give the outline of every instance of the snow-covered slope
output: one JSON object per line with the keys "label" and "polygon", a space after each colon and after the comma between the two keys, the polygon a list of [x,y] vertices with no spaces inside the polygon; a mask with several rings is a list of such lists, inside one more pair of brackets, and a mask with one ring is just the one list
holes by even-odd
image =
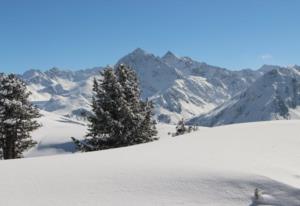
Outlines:
{"label": "snow-covered slope", "polygon": [[[113,206],[129,206],[178,205],[197,206],[201,205],[224,206],[259,205],[300,206],[300,160],[299,139],[298,132],[300,125],[300,121],[277,121],[271,122],[240,124],[211,128],[202,128],[197,132],[182,136],[165,138],[155,142],[117,149],[89,153],[4,161],[0,161],[0,195],[0,205],[13,206],[27,205],[34,206],[90,206],[94,205]],[[64,127],[56,128],[60,136],[73,127],[66,123]],[[259,201],[253,201],[253,194],[256,187],[262,193]],[[46,128],[43,132],[53,132]],[[164,131],[169,130],[165,127]]]}
{"label": "snow-covered slope", "polygon": [[300,119],[300,108],[299,110],[300,102],[300,68],[296,66],[285,68],[276,68],[266,73],[254,83],[245,91],[239,95],[236,96],[229,101],[217,108],[207,114],[191,119],[188,123],[210,126],[235,123],[284,119]]}
{"label": "snow-covered slope", "polygon": [[265,72],[262,70],[254,71],[250,69],[243,69],[238,71],[234,71],[219,67],[210,65],[203,62],[199,62],[192,59],[188,57],[179,57],[175,56],[172,52],[169,51],[162,57],[162,61],[171,66],[178,69],[183,73],[189,76],[199,76],[205,78],[207,82],[214,86],[218,90],[223,93],[226,97],[230,97],[235,95],[247,88],[250,85],[259,77]]}
{"label": "snow-covered slope", "polygon": [[[38,119],[38,122],[43,125],[37,130],[32,133],[32,136],[35,141],[37,141],[37,145],[28,151],[23,155],[26,157],[32,157],[54,155],[72,153],[76,152],[75,146],[72,141],[70,137],[74,137],[79,140],[84,138],[87,132],[87,123],[84,121],[74,120],[74,118],[70,118],[60,115],[56,114],[52,112],[41,111],[42,117]],[[158,136],[162,138],[169,137],[168,132],[175,132],[175,126],[166,124],[158,124],[157,127],[159,132]]]}
{"label": "snow-covered slope", "polygon": [[41,111],[42,117],[37,120],[43,125],[38,130],[34,131],[32,135],[34,140],[37,141],[37,145],[33,148],[28,151],[23,155],[26,157],[31,157],[40,156],[55,155],[60,154],[71,153],[75,152],[75,146],[72,142],[70,137],[74,137],[79,139],[83,139],[86,133],[87,128],[85,122],[77,121],[73,119],[70,119],[66,117],[45,111]]}

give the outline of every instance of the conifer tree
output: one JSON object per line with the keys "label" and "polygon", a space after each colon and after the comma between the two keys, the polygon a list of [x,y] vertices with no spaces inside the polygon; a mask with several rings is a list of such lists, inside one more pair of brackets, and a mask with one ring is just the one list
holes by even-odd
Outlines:
{"label": "conifer tree", "polygon": [[94,94],[92,102],[92,107],[94,114],[89,117],[89,131],[86,137],[93,137],[87,142],[96,148],[94,150],[102,149],[105,147],[109,147],[112,145],[117,145],[121,144],[122,138],[123,124],[121,123],[124,106],[125,102],[123,89],[118,81],[114,71],[112,68],[106,68],[102,73],[103,80],[94,80],[94,86],[93,88]]}
{"label": "conifer tree", "polygon": [[155,122],[156,121],[152,120],[153,114],[153,106],[152,102],[148,101],[141,101],[141,92],[139,87],[139,83],[137,75],[134,70],[127,66],[122,64],[117,67],[116,71],[119,81],[124,90],[124,95],[127,105],[127,112],[126,116],[124,123],[126,129],[127,141],[130,144],[134,144],[152,141],[154,136],[157,134],[155,126]]}
{"label": "conifer tree", "polygon": [[156,121],[152,119],[153,115],[154,115],[153,112],[154,107],[152,102],[147,100],[145,101],[147,102],[141,102],[142,108],[143,119],[140,125],[141,125],[141,129],[137,130],[142,133],[136,137],[141,139],[137,139],[137,142],[145,142],[152,141],[154,136],[158,135],[157,134],[156,126]]}
{"label": "conifer tree", "polygon": [[[155,139],[152,137],[156,135],[155,121],[152,120],[153,114],[153,107],[151,102],[141,100],[138,78],[134,70],[124,65],[118,65],[116,69],[110,68],[106,68],[102,73],[102,80],[94,80],[94,85],[93,89],[94,95],[92,101],[92,106],[93,114],[89,118],[89,129],[87,135],[86,141],[79,145],[78,146],[78,141],[73,140],[81,151],[89,151],[90,149],[97,150],[130,145],[147,142]],[[89,148],[83,149],[87,144]]]}
{"label": "conifer tree", "polygon": [[41,125],[34,119],[40,117],[39,110],[35,107],[32,104],[28,99],[30,95],[26,88],[26,84],[13,74],[8,75],[0,74],[0,139],[1,159],[8,159],[21,158],[23,152],[36,144],[31,138],[30,133]]}

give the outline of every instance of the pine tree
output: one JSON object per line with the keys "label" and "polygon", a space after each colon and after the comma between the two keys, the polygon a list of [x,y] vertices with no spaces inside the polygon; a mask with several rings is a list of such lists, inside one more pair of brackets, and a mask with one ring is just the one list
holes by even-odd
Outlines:
{"label": "pine tree", "polygon": [[122,64],[119,64],[116,70],[116,74],[120,83],[124,90],[124,96],[127,104],[126,107],[127,112],[125,118],[124,124],[126,129],[125,135],[127,136],[127,144],[136,144],[151,141],[153,140],[153,138],[157,133],[155,126],[156,122],[152,120],[153,114],[153,104],[147,100],[145,102],[141,100],[141,92],[139,87],[139,83],[137,75],[134,70],[127,66]]}
{"label": "pine tree", "polygon": [[[103,78],[100,80],[94,80],[92,106],[93,114],[89,118],[89,128],[86,141],[79,145],[77,140],[73,140],[81,151],[86,151],[92,149],[97,150],[130,145],[147,142],[154,140],[153,136],[156,135],[155,123],[152,119],[153,115],[153,107],[151,102],[145,102],[141,100],[138,78],[135,72],[125,65],[119,65],[116,69],[108,68],[101,73]],[[83,149],[87,144],[90,148]]]}
{"label": "pine tree", "polygon": [[21,158],[23,152],[36,144],[31,138],[30,133],[31,132],[40,127],[40,124],[34,119],[40,117],[39,110],[35,107],[32,104],[28,99],[30,95],[26,88],[26,84],[13,74],[8,75],[0,74],[0,137],[1,159],[8,159]]}
{"label": "pine tree", "polygon": [[121,144],[122,140],[123,129],[124,127],[121,121],[123,116],[125,102],[123,89],[118,81],[114,71],[112,68],[106,68],[102,73],[103,79],[98,81],[99,80],[94,79],[94,86],[93,88],[94,94],[92,102],[92,107],[94,114],[89,117],[89,131],[86,137],[92,137],[89,141],[88,139],[89,144],[95,147],[95,150],[102,149],[106,147],[110,147],[112,145],[117,145]]}
{"label": "pine tree", "polygon": [[153,111],[154,107],[152,102],[147,100],[145,101],[147,102],[141,102],[141,103],[142,110],[141,111],[143,115],[143,119],[140,125],[141,125],[141,127],[138,131],[142,134],[138,135],[137,136],[137,142],[148,142],[153,140],[153,136],[156,136],[157,134],[156,126],[156,121],[152,119],[153,115]]}

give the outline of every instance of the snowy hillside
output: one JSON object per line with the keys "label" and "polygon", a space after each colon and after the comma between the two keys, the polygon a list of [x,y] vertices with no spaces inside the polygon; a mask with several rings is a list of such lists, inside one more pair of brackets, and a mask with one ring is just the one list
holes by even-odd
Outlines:
{"label": "snowy hillside", "polygon": [[35,131],[34,131],[32,135],[34,140],[37,141],[37,145],[28,151],[23,155],[26,157],[31,157],[40,156],[55,155],[59,154],[72,153],[75,151],[75,147],[70,137],[75,137],[79,139],[83,139],[83,138],[86,133],[86,124],[83,122],[73,120],[57,114],[41,111],[42,117],[38,120],[42,125],[42,127]]}
{"label": "snowy hillside", "polygon": [[213,126],[225,124],[271,120],[286,119],[300,119],[300,67],[295,66],[287,68],[276,68],[266,73],[254,83],[244,92],[217,108],[207,114],[191,119],[188,123],[208,126]]}
{"label": "snowy hillside", "polygon": [[[130,206],[177,205],[197,206],[201,205],[230,206],[253,205],[300,206],[300,180],[299,176],[300,154],[299,146],[300,140],[297,134],[300,126],[300,121],[277,121],[256,123],[240,124],[211,128],[201,128],[198,132],[176,137],[169,137],[165,134],[172,129],[167,126],[162,125],[159,130],[164,132],[160,140],[150,143],[110,150],[82,154],[64,155],[3,161],[0,162],[0,180],[2,187],[0,187],[0,205],[13,206],[27,205],[34,206],[84,206],[94,205],[113,206],[126,205]],[[53,143],[66,136],[82,134],[84,127],[49,114],[44,113],[49,120],[49,126],[40,129],[35,135],[41,137],[41,145],[47,142],[47,135],[54,135]],[[260,196],[258,201],[253,201],[254,189],[259,188]],[[79,130],[73,131],[75,127]]]}
{"label": "snowy hillside", "polygon": [[[232,71],[195,61],[187,57],[178,57],[168,51],[162,58],[149,53],[141,49],[137,49],[120,59],[116,64],[124,63],[133,67],[137,72],[139,76],[141,84],[143,98],[148,98],[154,100],[156,111],[156,118],[163,122],[169,122],[176,123],[179,119],[183,118],[187,119],[209,111],[228,100],[250,86],[263,72],[250,70]],[[54,68],[44,72],[37,70],[30,70],[24,73],[22,77],[28,84],[29,89],[33,93],[32,99],[38,106],[44,110],[71,117],[78,116],[85,111],[90,111],[90,106],[92,85],[92,81],[95,76],[99,75],[99,71],[104,68],[97,68],[78,71],[67,71]]]}
{"label": "snowy hillside", "polygon": [[[37,141],[37,145],[28,151],[23,155],[26,157],[32,157],[53,155],[66,154],[75,152],[75,146],[72,141],[70,137],[74,137],[77,139],[83,139],[86,134],[87,130],[87,125],[85,121],[80,121],[60,115],[51,112],[41,111],[42,117],[38,119],[38,122],[42,124],[42,127],[32,133],[32,136],[35,141]],[[175,132],[175,125],[160,124],[157,125],[158,131],[158,136],[162,138],[169,137],[168,132]]]}

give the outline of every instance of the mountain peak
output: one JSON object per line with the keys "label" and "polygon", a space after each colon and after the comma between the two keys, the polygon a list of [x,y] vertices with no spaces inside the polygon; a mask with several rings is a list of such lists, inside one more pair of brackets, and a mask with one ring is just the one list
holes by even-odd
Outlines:
{"label": "mountain peak", "polygon": [[23,73],[22,77],[25,79],[34,77],[42,74],[42,71],[41,71],[37,69],[31,69]]}
{"label": "mountain peak", "polygon": [[148,58],[151,57],[155,58],[156,57],[152,54],[148,53],[144,50],[140,48],[136,48],[136,49],[124,56],[120,59],[118,61],[115,65],[116,66],[122,64],[126,64],[134,68],[135,66],[135,65],[129,63],[132,63],[132,61],[141,61],[146,59],[150,59]]}
{"label": "mountain peak", "polygon": [[53,67],[47,71],[55,73],[57,72],[60,72],[62,70],[57,67]]}
{"label": "mountain peak", "polygon": [[173,53],[170,51],[166,51],[168,52],[164,55],[163,55],[161,59],[166,63],[173,66],[178,64],[180,62],[180,58],[179,58]]}
{"label": "mountain peak", "polygon": [[167,51],[165,55],[162,57],[163,59],[170,58],[177,58],[177,56],[173,53],[171,51]]}
{"label": "mountain peak", "polygon": [[144,55],[148,53],[144,50],[140,48],[136,48],[132,53],[133,54],[139,54]]}

